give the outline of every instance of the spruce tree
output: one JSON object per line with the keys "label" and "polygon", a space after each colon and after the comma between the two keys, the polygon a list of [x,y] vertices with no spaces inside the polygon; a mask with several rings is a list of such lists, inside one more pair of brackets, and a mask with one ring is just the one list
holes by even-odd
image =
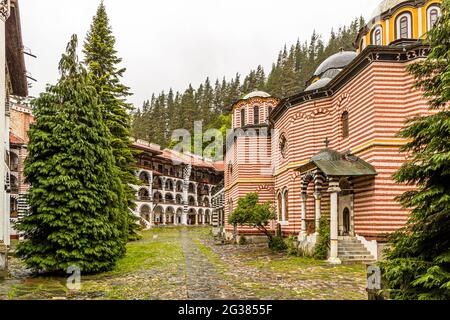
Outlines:
{"label": "spruce tree", "polygon": [[119,176],[122,182],[125,193],[123,200],[123,208],[124,214],[128,216],[128,224],[130,241],[139,238],[137,232],[140,227],[136,222],[137,218],[133,215],[131,211],[135,206],[135,192],[130,184],[139,184],[134,174],[135,168],[135,160],[131,148],[130,134],[131,128],[131,116],[128,112],[132,110],[132,106],[124,101],[130,95],[129,88],[122,84],[121,79],[126,69],[118,67],[122,60],[118,57],[115,48],[115,38],[112,31],[103,1],[102,1],[99,6],[88,33],[84,45],[83,52],[85,55],[85,62],[94,79],[94,85],[100,97],[102,109],[103,118],[113,137],[112,144],[116,165],[120,168],[120,172]]}
{"label": "spruce tree", "polygon": [[424,90],[424,96],[430,100],[430,115],[416,117],[407,122],[407,126],[400,132],[400,136],[410,140],[401,150],[410,154],[410,159],[395,175],[396,181],[416,187],[404,194],[399,198],[404,207],[412,210],[407,226],[393,235],[391,240],[392,248],[386,252],[387,258],[381,265],[392,299],[450,299],[450,155],[450,112],[449,108],[450,94],[450,0],[445,0],[442,5],[442,15],[437,24],[429,33],[427,41],[431,47],[430,53],[426,59],[409,67],[410,72],[416,77],[416,88]]}
{"label": "spruce tree", "polygon": [[30,213],[19,221],[17,228],[24,234],[25,240],[18,244],[17,255],[23,259],[27,266],[37,271],[56,272],[65,272],[70,265],[77,265],[84,273],[97,272],[111,269],[119,257],[125,253],[125,242],[123,236],[127,231],[119,200],[124,191],[118,177],[111,146],[111,135],[102,120],[98,96],[91,77],[79,62],[76,54],[77,39],[74,34],[59,64],[60,78],[56,85],[50,86],[32,103],[36,123],[30,127],[29,134],[28,157],[25,163],[25,173],[30,186],[29,195]]}

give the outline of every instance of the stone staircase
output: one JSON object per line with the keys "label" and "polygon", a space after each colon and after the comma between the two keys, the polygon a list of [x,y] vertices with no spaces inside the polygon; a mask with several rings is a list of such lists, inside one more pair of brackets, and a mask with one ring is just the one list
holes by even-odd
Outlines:
{"label": "stone staircase", "polygon": [[369,264],[375,262],[375,259],[361,242],[357,239],[353,237],[340,237],[338,244],[338,256],[340,260],[341,260],[343,264],[360,263],[365,263]]}

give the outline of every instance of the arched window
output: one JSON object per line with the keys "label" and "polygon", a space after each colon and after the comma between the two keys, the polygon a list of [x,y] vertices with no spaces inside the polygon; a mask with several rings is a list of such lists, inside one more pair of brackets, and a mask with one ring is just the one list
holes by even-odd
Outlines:
{"label": "arched window", "polygon": [[396,39],[411,39],[412,37],[412,18],[411,13],[407,12],[398,16],[396,20]]}
{"label": "arched window", "polygon": [[285,221],[288,221],[289,219],[289,213],[288,198],[288,191],[286,191],[285,194]]}
{"label": "arched window", "polygon": [[372,44],[375,45],[382,45],[382,38],[383,34],[382,31],[382,27],[380,26],[378,26],[374,28],[372,32]]}
{"label": "arched window", "polygon": [[243,109],[245,108],[241,109],[240,114],[241,123],[241,127],[245,126],[246,125],[245,118],[245,109]]}
{"label": "arched window", "polygon": [[259,124],[259,107],[255,106],[253,109],[254,115],[254,122],[255,126],[257,124]]}
{"label": "arched window", "polygon": [[273,108],[271,107],[269,107],[268,109],[268,113],[269,117],[272,112]]}
{"label": "arched window", "polygon": [[278,209],[278,220],[281,221],[282,221],[282,195],[280,192],[278,195],[278,201],[277,205]]}
{"label": "arched window", "polygon": [[427,10],[427,23],[428,31],[429,31],[433,28],[441,14],[441,10],[439,6],[435,5],[431,5]]}
{"label": "arched window", "polygon": [[360,49],[361,51],[365,49],[366,48],[366,44],[365,37],[363,37],[360,42]]}
{"label": "arched window", "polygon": [[349,115],[347,111],[343,112],[341,117],[342,127],[342,132],[343,138],[347,138],[349,135]]}

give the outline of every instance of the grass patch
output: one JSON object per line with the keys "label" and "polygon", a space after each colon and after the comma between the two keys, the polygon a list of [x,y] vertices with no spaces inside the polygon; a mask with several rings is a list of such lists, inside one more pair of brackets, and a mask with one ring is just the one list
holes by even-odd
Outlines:
{"label": "grass patch", "polygon": [[156,228],[151,230],[142,232],[143,236],[143,239],[137,241],[131,242],[127,244],[127,251],[126,256],[119,260],[114,270],[99,275],[109,275],[127,273],[135,271],[152,269],[163,268],[169,264],[175,264],[177,265],[183,263],[183,251],[181,245],[176,240],[179,236],[179,228]]}
{"label": "grass patch", "polygon": [[291,256],[281,259],[258,259],[250,261],[246,261],[248,265],[261,269],[269,269],[275,271],[285,272],[307,267],[314,266],[318,266],[323,265],[323,262],[311,258],[301,257],[296,257]]}

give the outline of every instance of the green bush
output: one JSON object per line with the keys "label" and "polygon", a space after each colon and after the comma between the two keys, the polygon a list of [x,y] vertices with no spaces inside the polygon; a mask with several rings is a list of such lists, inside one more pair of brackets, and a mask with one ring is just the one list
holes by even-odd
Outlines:
{"label": "green bush", "polygon": [[329,247],[330,247],[330,227],[328,219],[326,217],[322,217],[319,222],[319,234],[316,246],[314,252],[313,257],[316,259],[323,260],[327,259]]}
{"label": "green bush", "polygon": [[275,236],[277,237],[272,237],[269,241],[269,247],[272,251],[279,252],[287,250],[288,247],[286,243],[282,237],[280,236]]}
{"label": "green bush", "polygon": [[298,249],[296,240],[297,240],[295,236],[289,236],[287,240],[286,239],[287,249],[287,254],[291,256],[297,256],[299,255],[299,251]]}
{"label": "green bush", "polygon": [[238,243],[239,245],[243,245],[247,244],[247,240],[245,236],[240,236],[239,239]]}

